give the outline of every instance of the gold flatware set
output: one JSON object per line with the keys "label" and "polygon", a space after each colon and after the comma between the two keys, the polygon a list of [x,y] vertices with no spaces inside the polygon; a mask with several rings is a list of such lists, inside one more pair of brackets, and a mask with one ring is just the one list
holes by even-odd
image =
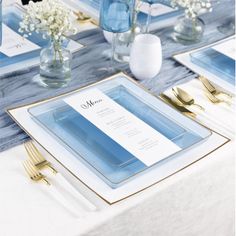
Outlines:
{"label": "gold flatware set", "polygon": [[[183,113],[193,118],[197,116],[194,111],[188,109],[188,107],[194,106],[198,108],[202,111],[205,111],[205,108],[201,105],[196,103],[194,98],[187,92],[181,88],[177,87],[173,87],[175,88],[172,88],[172,92],[176,98],[176,100],[173,99],[167,96],[166,94],[162,93],[160,94],[160,98],[165,101],[178,110]],[[233,96],[232,95],[225,92],[217,89],[211,82],[204,77],[200,75],[199,80],[202,84],[205,90],[205,94],[209,101],[213,103],[214,104],[224,103],[228,105],[231,105]]]}
{"label": "gold flatware set", "polygon": [[[196,103],[195,100],[192,95],[191,95],[187,92],[181,88],[177,87],[173,87],[171,91],[176,99],[173,98],[163,93],[159,94],[160,98],[173,107],[177,110],[191,118],[195,119],[199,116],[203,118],[207,119],[208,122],[212,122],[228,131],[229,132],[231,132],[229,127],[216,120],[214,117],[212,117],[206,113],[205,112],[205,108],[201,105]],[[209,81],[204,77],[200,76],[199,80],[202,84],[204,88],[204,92],[206,96],[210,102],[216,105],[220,103],[224,103],[231,106],[232,102],[233,96],[225,92],[218,89]],[[226,107],[225,107],[225,109],[230,109]]]}
{"label": "gold flatware set", "polygon": [[89,16],[82,12],[78,11],[73,13],[77,16],[77,21],[81,24],[87,23],[91,23],[97,26],[98,26],[98,22]]}
{"label": "gold flatware set", "polygon": [[190,106],[197,106],[199,109],[204,111],[205,109],[200,105],[195,103],[195,101],[193,97],[188,93],[182,89],[177,87],[176,88],[172,88],[172,91],[175,96],[183,105]]}
{"label": "gold flatware set", "polygon": [[163,93],[161,93],[160,96],[160,98],[164,101],[168,103],[173,107],[182,113],[192,118],[195,118],[196,116],[197,115],[193,112],[187,109],[187,108],[177,101],[172,100],[172,99],[165,94]]}

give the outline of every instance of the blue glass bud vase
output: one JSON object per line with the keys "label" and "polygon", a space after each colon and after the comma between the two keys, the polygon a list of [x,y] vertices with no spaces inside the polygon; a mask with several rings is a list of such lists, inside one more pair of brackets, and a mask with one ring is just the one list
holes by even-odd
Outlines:
{"label": "blue glass bud vase", "polygon": [[71,51],[65,48],[66,41],[62,42],[61,40],[54,40],[52,38],[48,46],[41,51],[40,56],[40,74],[36,76],[36,79],[39,80],[40,84],[46,87],[55,88],[63,87],[66,86],[71,79],[71,68],[72,56]]}
{"label": "blue glass bud vase", "polygon": [[114,72],[115,51],[117,44],[117,34],[119,33],[123,33],[129,31],[131,28],[132,22],[132,18],[134,6],[134,0],[103,0],[102,2],[101,0],[100,11],[100,18],[99,23],[101,28],[106,31],[113,33],[112,36],[112,47],[111,60],[110,67],[106,70],[109,71]]}

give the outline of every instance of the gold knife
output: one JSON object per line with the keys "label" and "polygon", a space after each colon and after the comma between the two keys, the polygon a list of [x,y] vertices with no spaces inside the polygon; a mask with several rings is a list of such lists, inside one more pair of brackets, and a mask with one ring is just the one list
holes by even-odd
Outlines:
{"label": "gold knife", "polygon": [[159,96],[162,100],[169,104],[176,109],[182,113],[190,117],[191,118],[195,118],[196,116],[197,115],[193,112],[189,110],[185,107],[181,105],[180,105],[175,101],[163,93],[162,92]]}

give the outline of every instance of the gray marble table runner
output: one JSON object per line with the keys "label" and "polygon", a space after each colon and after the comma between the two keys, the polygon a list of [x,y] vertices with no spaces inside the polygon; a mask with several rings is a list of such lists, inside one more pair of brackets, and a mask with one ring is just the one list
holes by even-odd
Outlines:
{"label": "gray marble table runner", "polygon": [[[72,75],[73,79],[67,87],[58,89],[50,89],[40,87],[32,81],[33,76],[38,73],[38,67],[22,70],[6,75],[0,75],[0,151],[2,151],[19,144],[25,141],[29,138],[7,114],[5,110],[10,107],[15,107],[58,95],[78,88],[85,85],[102,79],[111,75],[100,69],[108,66],[109,60],[104,52],[110,49],[109,44],[105,42],[101,29],[96,29],[83,32],[73,36],[74,39],[87,46],[73,55],[73,71]],[[163,44],[163,65],[159,74],[153,79],[141,82],[147,89],[151,90],[154,94],[158,94],[174,84],[190,80],[196,77],[194,73],[173,60],[171,57],[173,54],[199,47],[217,41],[226,37],[226,36],[217,31],[216,27],[220,25],[229,17],[234,16],[235,5],[234,1],[222,0],[220,4],[215,7],[212,13],[203,15],[202,18],[206,25],[204,37],[200,43],[188,46],[184,46],[176,43],[171,39],[171,27],[161,29],[154,33],[160,37]],[[123,71],[133,77],[130,71],[127,63],[116,63],[115,66],[117,70]]]}

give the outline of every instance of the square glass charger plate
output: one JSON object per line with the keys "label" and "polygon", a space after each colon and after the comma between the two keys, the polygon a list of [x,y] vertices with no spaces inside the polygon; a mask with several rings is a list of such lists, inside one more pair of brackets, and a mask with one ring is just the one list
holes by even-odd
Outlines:
{"label": "square glass charger plate", "polygon": [[[10,72],[10,73],[17,70],[21,70],[27,67],[28,68],[39,64],[39,57],[41,49],[49,44],[49,39],[43,39],[41,34],[33,33],[27,39],[40,47],[39,49],[12,57],[9,57],[4,54],[0,52],[0,75],[6,74]],[[23,37],[23,33],[18,32],[19,27],[19,23],[22,19],[22,16],[25,10],[23,7],[16,3],[15,3],[2,8],[2,23],[4,24],[17,33]],[[71,52],[75,52],[84,46],[72,40],[66,40],[63,45],[68,48]]]}
{"label": "square glass charger plate", "polygon": [[[235,93],[235,60],[214,49],[215,48],[223,45],[235,39],[235,35],[233,35],[218,41],[199,48],[193,50],[187,51],[173,55],[173,58],[180,63],[188,68],[192,71],[201,76],[205,77],[209,80],[216,86],[225,91],[231,93],[234,97]],[[231,48],[223,47],[227,50],[231,50]],[[231,51],[235,51],[235,45],[233,50]]]}
{"label": "square glass charger plate", "polygon": [[126,150],[76,111],[64,102],[64,98],[71,95],[64,95],[52,100],[30,107],[28,110],[34,120],[46,131],[55,138],[80,161],[84,164],[111,187],[116,188],[138,175],[144,174],[151,169],[157,166],[162,166],[176,158],[181,156],[184,152],[196,146],[207,139],[211,135],[211,131],[174,110],[159,99],[149,93],[125,76],[118,75],[75,92],[78,93],[93,88],[99,89],[113,100],[167,138],[180,147],[181,150],[167,157],[151,166],[147,166],[137,158]]}

